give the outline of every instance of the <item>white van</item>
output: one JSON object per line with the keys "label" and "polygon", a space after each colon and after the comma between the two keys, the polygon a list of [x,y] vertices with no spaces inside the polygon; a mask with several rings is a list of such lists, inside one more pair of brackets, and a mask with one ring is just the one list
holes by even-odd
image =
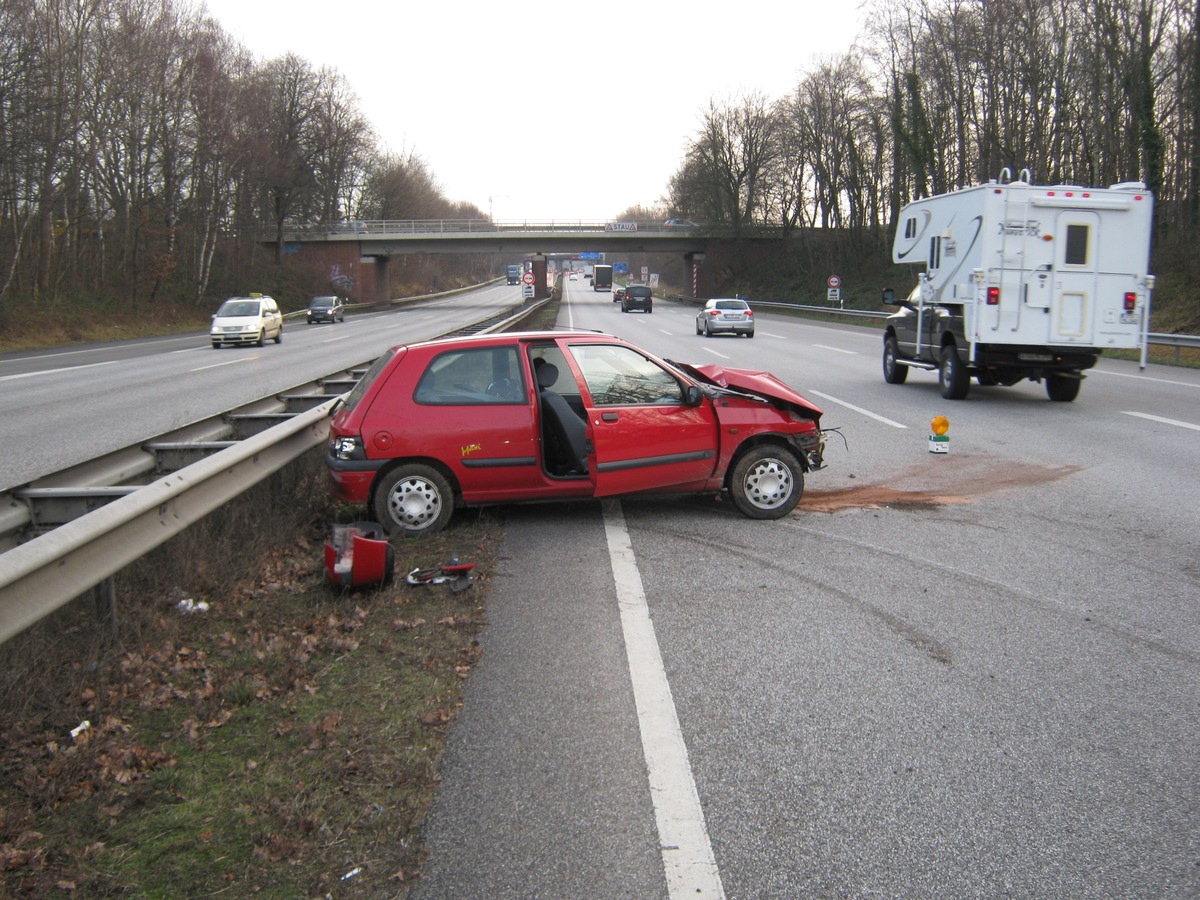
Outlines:
{"label": "white van", "polygon": [[210,334],[213,349],[220,349],[223,344],[243,345],[252,344],[262,347],[268,337],[278,344],[282,339],[282,315],[274,299],[256,292],[246,297],[236,297],[227,299],[213,316]]}

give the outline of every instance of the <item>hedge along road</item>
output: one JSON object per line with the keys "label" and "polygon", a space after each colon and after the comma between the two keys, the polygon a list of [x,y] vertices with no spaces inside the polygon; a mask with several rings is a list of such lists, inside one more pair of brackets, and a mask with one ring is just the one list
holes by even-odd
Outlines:
{"label": "hedge along road", "polygon": [[[716,872],[706,889],[733,897],[851,896],[1191,896],[1200,892],[1195,856],[1200,732],[1200,623],[1195,515],[1197,373],[1104,361],[1073,404],[1050,404],[1039,385],[973,389],[970,400],[947,405],[931,376],[916,372],[905,387],[882,384],[878,332],[821,326],[759,314],[755,340],[696,337],[693,310],[659,302],[652,317],[621,315],[608,296],[569,288],[562,319],[577,327],[604,327],[670,358],[769,369],[817,400],[846,439],[830,444],[828,470],[811,475],[801,509],[781,522],[747,521],[723,503],[694,498],[625,499],[619,505],[677,717]],[[673,896],[650,781],[602,505],[509,508],[503,563],[482,640],[484,659],[472,676],[430,825],[430,874],[415,896]],[[927,453],[928,422],[938,412],[950,417],[951,453]]]}

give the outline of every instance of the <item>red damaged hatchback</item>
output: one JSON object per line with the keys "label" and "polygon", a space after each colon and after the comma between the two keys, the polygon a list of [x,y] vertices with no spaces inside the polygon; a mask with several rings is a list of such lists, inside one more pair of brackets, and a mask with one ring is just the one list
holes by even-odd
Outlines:
{"label": "red damaged hatchback", "polygon": [[618,338],[598,333],[544,332],[454,338],[397,346],[378,359],[334,412],[326,460],[339,500],[366,505],[390,534],[433,532],[445,527],[456,506],[672,492],[728,492],[738,510],[754,519],[785,517],[802,497],[804,473],[821,468],[824,442],[819,423],[822,411],[769,373],[713,366],[690,366],[661,360]]}

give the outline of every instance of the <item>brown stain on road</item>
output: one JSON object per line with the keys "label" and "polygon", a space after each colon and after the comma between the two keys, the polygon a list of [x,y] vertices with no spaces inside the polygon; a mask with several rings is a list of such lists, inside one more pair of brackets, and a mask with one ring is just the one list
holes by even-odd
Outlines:
{"label": "brown stain on road", "polygon": [[799,505],[805,511],[832,513],[850,509],[877,509],[887,507],[918,510],[935,508],[947,505],[974,502],[983,496],[1005,490],[1032,487],[1061,480],[1081,470],[1083,466],[1071,465],[1049,466],[1016,461],[984,454],[942,456],[899,472],[886,483],[873,483],[830,491],[806,490]]}

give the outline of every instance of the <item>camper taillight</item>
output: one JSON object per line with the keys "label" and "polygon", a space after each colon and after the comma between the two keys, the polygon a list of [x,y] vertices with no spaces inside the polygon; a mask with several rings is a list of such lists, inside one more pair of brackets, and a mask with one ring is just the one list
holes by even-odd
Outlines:
{"label": "camper taillight", "polygon": [[1136,307],[1136,292],[1126,292],[1124,295],[1124,310],[1128,312],[1134,311]]}
{"label": "camper taillight", "polygon": [[998,287],[993,286],[987,288],[986,301],[988,306],[999,305],[1000,291]]}

